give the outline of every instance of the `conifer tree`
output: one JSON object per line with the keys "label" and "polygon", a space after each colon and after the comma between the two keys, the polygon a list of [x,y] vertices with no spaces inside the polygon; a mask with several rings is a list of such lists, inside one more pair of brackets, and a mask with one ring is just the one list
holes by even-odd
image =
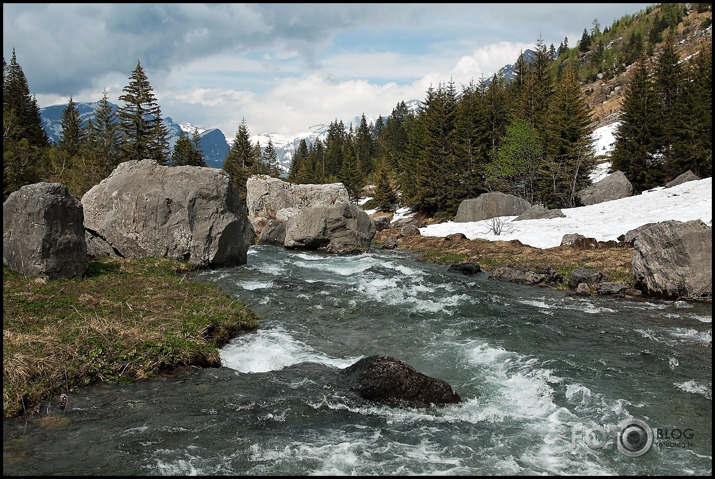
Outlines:
{"label": "conifer tree", "polygon": [[171,157],[171,166],[183,166],[190,165],[194,160],[195,154],[192,142],[182,129],[179,131],[179,137],[174,145]]}
{"label": "conifer tree", "polygon": [[255,156],[255,151],[250,139],[250,133],[244,118],[242,119],[233,142],[227,153],[223,164],[223,168],[230,176],[234,185],[239,192],[240,198],[245,202],[246,194],[246,184],[249,177],[256,172],[256,164],[258,160]]}
{"label": "conifer tree", "polygon": [[373,200],[378,211],[387,212],[393,211],[394,205],[397,201],[397,195],[393,186],[390,170],[386,159],[383,157],[376,172],[375,189]]}
{"label": "conifer tree", "polygon": [[268,143],[263,153],[263,161],[267,164],[268,170],[268,175],[277,178],[280,176],[280,171],[279,164],[276,151],[271,139],[269,138]]}
{"label": "conifer tree", "polygon": [[361,192],[365,185],[365,178],[357,160],[352,141],[344,141],[342,147],[342,164],[338,177],[345,187],[348,193],[349,198],[352,203],[357,203]]}
{"label": "conifer tree", "polygon": [[670,180],[682,173],[690,170],[701,178],[712,177],[712,44],[706,41],[699,54],[692,59],[685,73],[682,99],[676,105],[677,110],[674,116],[675,122],[673,126],[676,140],[673,145],[672,156],[666,167],[666,179]]}
{"label": "conifer tree", "polygon": [[40,110],[35,97],[31,95],[27,79],[21,67],[18,63],[14,49],[9,66],[3,57],[3,193],[4,201],[14,191],[27,184],[38,182],[48,174],[45,157],[49,144],[47,135],[42,127]]}
{"label": "conifer tree", "polygon": [[123,88],[124,94],[118,98],[126,104],[118,109],[118,116],[120,123],[120,130],[123,135],[122,147],[123,161],[134,160],[152,159],[163,165],[168,164],[168,133],[161,117],[161,110],[154,96],[153,90],[139,60],[135,69],[132,73],[129,84]]}
{"label": "conifer tree", "polygon": [[194,128],[191,139],[193,148],[194,157],[192,163],[193,166],[207,167],[204,154],[201,145],[201,137],[197,129]]}
{"label": "conifer tree", "polygon": [[653,84],[648,71],[647,58],[644,54],[636,65],[623,99],[621,122],[614,135],[615,139],[614,149],[611,155],[612,171],[623,171],[637,193],[659,185],[661,181],[662,162],[657,153],[657,145],[656,141],[658,134],[654,130],[658,124],[658,118],[659,110]]}
{"label": "conifer tree", "polygon": [[592,133],[593,129],[590,109],[582,95],[577,72],[573,64],[568,64],[550,101],[545,132],[546,141],[544,150],[547,161],[542,162],[542,179],[540,195],[546,204],[561,207],[576,207],[576,192],[589,184],[589,175],[593,165]]}
{"label": "conifer tree", "polygon": [[[677,125],[681,119],[677,116],[684,113],[680,107],[683,100],[683,92],[685,88],[684,74],[679,57],[674,48],[675,41],[672,36],[668,36],[665,41],[662,50],[657,58],[653,78],[654,87],[659,110],[658,117],[659,127],[655,129],[656,137],[656,148],[663,161],[661,166],[665,178],[665,169],[678,170],[675,166],[679,160],[675,155],[675,146],[678,142],[678,132]],[[653,128],[653,125],[648,125],[647,128]]]}
{"label": "conifer tree", "polygon": [[64,108],[61,120],[62,130],[58,147],[52,156],[53,179],[66,185],[73,196],[80,197],[90,187],[94,184],[90,179],[91,171],[84,156],[86,148],[86,129],[82,127],[79,112],[71,96],[68,105]]}
{"label": "conifer tree", "polygon": [[82,146],[86,140],[86,132],[82,127],[79,112],[71,96],[69,101],[63,112],[61,119],[62,132],[60,136],[59,147],[60,151],[69,158],[78,155]]}
{"label": "conifer tree", "polygon": [[306,140],[303,137],[294,153],[288,177],[289,181],[298,184],[307,184],[311,182],[312,176],[312,169],[309,163],[309,151]]}
{"label": "conifer tree", "polygon": [[364,114],[362,114],[360,124],[355,134],[355,146],[354,148],[357,162],[361,169],[364,176],[368,177],[373,170],[372,161],[372,156],[374,152],[374,147],[371,133]]}
{"label": "conifer tree", "polygon": [[120,135],[119,126],[116,114],[108,99],[108,93],[104,89],[102,99],[98,101],[94,111],[94,117],[88,121],[86,128],[87,132],[87,155],[91,158],[90,162],[96,170],[95,177],[100,180],[108,176],[121,161],[120,152]]}

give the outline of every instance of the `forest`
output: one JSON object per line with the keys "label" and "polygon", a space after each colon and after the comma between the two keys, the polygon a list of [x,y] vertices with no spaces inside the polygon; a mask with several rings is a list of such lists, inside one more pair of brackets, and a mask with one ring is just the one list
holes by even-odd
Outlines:
{"label": "forest", "polygon": [[[371,202],[366,206],[388,212],[400,205],[439,220],[452,219],[461,201],[488,191],[501,191],[549,208],[578,206],[576,192],[590,184],[589,174],[600,159],[594,156],[591,137],[595,127],[593,112],[584,97],[584,84],[608,80],[629,71],[611,163],[613,171],[622,170],[638,192],[660,185],[689,170],[701,177],[712,176],[712,36],[703,41],[697,55],[680,59],[674,46],[688,31],[708,29],[712,15],[697,25],[688,19],[690,13],[711,12],[711,4],[663,4],[622,18],[602,30],[596,19],[572,48],[566,37],[557,48],[538,39],[532,56],[520,55],[510,81],[500,74],[457,86],[451,81],[429,87],[418,111],[409,111],[404,101],[399,102],[388,116],[368,125],[364,115],[355,130],[334,119],[325,138],[308,145],[304,139],[295,151],[287,180],[296,183],[344,183],[353,202],[366,195],[365,187],[370,185]],[[171,151],[151,85],[139,61],[119,99],[124,104],[113,114],[104,91],[93,118],[84,128],[71,98],[63,113],[61,141],[52,144],[42,128],[39,108],[14,52],[9,64],[3,58],[3,199],[23,185],[43,181],[66,183],[72,195],[79,198],[123,161],[151,158],[166,166],[204,165],[198,134],[182,134]],[[264,148],[251,142],[246,119],[241,122],[222,166],[244,198],[247,178],[255,174],[279,175],[278,162],[271,142]]]}

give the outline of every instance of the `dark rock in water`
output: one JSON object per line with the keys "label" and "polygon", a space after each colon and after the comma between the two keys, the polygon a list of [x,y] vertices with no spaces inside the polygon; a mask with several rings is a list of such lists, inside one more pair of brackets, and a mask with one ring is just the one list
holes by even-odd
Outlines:
{"label": "dark rock in water", "polygon": [[442,380],[426,376],[402,361],[383,355],[375,355],[363,359],[346,368],[342,372],[349,390],[366,400],[382,403],[392,406],[427,407],[433,404],[438,405],[453,404],[461,402],[461,398],[448,383]]}
{"label": "dark rock in water", "polygon": [[460,273],[466,275],[470,275],[475,274],[482,271],[479,265],[475,263],[460,263],[458,264],[452,265],[448,268],[448,272]]}

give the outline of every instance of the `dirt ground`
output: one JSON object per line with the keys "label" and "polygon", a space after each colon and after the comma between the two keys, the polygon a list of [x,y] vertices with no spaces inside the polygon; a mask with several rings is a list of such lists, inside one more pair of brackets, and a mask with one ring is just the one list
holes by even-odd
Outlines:
{"label": "dirt ground", "polygon": [[[520,264],[538,267],[552,267],[561,272],[566,280],[574,268],[598,269],[607,276],[609,281],[626,283],[629,287],[635,286],[632,273],[633,247],[627,244],[612,242],[591,242],[581,247],[563,246],[545,249],[536,248],[523,244],[517,240],[507,241],[491,241],[483,239],[472,240],[452,236],[445,238],[416,235],[397,238],[397,249],[409,249],[420,253],[420,260],[439,263],[450,264],[469,262],[478,264],[485,271],[489,271],[498,266]],[[397,230],[383,230],[376,234],[372,244],[381,245],[388,236],[398,236]]]}

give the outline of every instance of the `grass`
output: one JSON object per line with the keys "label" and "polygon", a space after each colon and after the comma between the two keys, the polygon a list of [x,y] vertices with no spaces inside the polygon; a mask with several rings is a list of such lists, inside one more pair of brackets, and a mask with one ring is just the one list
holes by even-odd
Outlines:
{"label": "grass", "polygon": [[226,295],[217,285],[190,281],[185,276],[194,269],[189,263],[166,258],[116,259],[103,258],[90,262],[87,277],[47,281],[37,276],[24,275],[3,267],[3,413],[6,418],[20,414],[56,394],[100,381],[120,382],[141,379],[178,366],[195,365],[205,367],[220,366],[218,349],[239,333],[257,328],[259,318],[244,304]]}

